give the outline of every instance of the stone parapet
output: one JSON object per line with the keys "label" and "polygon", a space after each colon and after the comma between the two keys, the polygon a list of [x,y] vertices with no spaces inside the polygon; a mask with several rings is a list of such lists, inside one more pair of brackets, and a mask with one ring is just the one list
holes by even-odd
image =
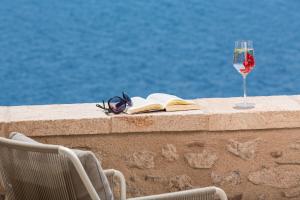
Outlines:
{"label": "stone parapet", "polygon": [[240,130],[274,129],[285,128],[296,128],[300,127],[300,96],[279,96],[257,97],[250,97],[249,100],[257,105],[254,109],[246,110],[240,110],[233,108],[235,103],[240,102],[242,98],[217,98],[195,99],[204,109],[193,111],[165,112],[159,112],[142,114],[130,115],[123,114],[119,115],[107,115],[93,103],[80,104],[43,105],[39,106],[22,106],[0,107],[0,122],[1,132],[21,131],[25,131],[31,136],[70,135],[98,134],[146,132],[173,132],[196,131],[217,131]]}
{"label": "stone parapet", "polygon": [[132,197],[169,192],[213,185],[221,187],[232,199],[239,200],[277,200],[300,199],[300,95],[288,96],[250,97],[249,101],[256,104],[255,109],[245,110],[238,110],[233,108],[236,102],[240,102],[242,98],[218,98],[196,99],[197,103],[202,106],[202,110],[196,111],[172,112],[161,112],[132,115],[121,114],[107,116],[102,110],[97,108],[94,103],[83,104],[0,107],[0,133],[5,136],[11,131],[19,131],[44,143],[63,145],[72,148],[90,150],[95,153],[104,168],[113,168],[121,171],[125,175],[127,184],[127,196]]}

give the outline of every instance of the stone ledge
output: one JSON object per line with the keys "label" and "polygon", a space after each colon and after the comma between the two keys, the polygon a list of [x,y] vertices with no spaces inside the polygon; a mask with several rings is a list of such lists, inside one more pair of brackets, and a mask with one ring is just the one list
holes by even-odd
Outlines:
{"label": "stone ledge", "polygon": [[6,106],[0,107],[0,133],[6,135],[12,131],[21,131],[25,132],[30,136],[70,135],[102,134],[117,133],[144,132],[211,131],[246,130],[267,129],[296,128],[300,127],[300,94],[293,96],[279,96],[257,97],[250,97],[249,101],[255,103],[256,107],[250,110],[238,110],[233,108],[234,104],[241,101],[241,98],[212,98],[196,99],[196,102],[203,106],[203,110],[199,111],[160,112],[144,114],[107,116],[104,112],[97,108],[94,103],[82,104],[43,105],[41,106]]}
{"label": "stone ledge", "polygon": [[191,131],[208,130],[209,121],[208,115],[203,113],[203,111],[185,111],[183,112],[160,112],[148,114],[128,115],[121,115],[112,117],[112,132],[116,133],[141,132],[164,132],[173,131],[171,132],[178,131]]}

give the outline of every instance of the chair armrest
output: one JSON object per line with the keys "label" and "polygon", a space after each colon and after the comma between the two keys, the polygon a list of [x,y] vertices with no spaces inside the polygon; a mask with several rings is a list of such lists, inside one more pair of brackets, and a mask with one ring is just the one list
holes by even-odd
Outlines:
{"label": "chair armrest", "polygon": [[[212,200],[215,193],[220,199],[221,200],[228,200],[227,197],[226,193],[220,188],[216,187],[212,186],[214,187],[209,187],[193,189],[189,190],[181,191],[177,192],[167,193],[156,195],[132,198],[127,199],[128,200],[168,200],[173,199],[180,200],[180,199],[184,200],[188,200],[188,197],[192,197],[189,199],[194,199],[195,196],[200,196],[206,194],[212,194]],[[116,177],[120,185],[120,199],[122,200],[126,200],[126,188],[126,184],[124,176],[120,171],[112,169],[106,169],[108,170],[104,170],[104,172],[108,179],[111,187],[113,190],[114,185],[113,181],[115,177]]]}
{"label": "chair armrest", "polygon": [[214,199],[215,193],[220,199],[221,200],[227,200],[227,197],[225,193],[222,189],[215,187],[208,187],[204,188],[201,188],[188,190],[176,192],[160,194],[158,195],[154,195],[141,197],[131,198],[127,200],[169,200],[173,199],[180,200],[180,199],[184,200],[195,199],[195,197],[203,197],[203,199],[210,200],[214,200],[215,198]]}
{"label": "chair armrest", "polygon": [[214,187],[216,189],[216,193],[219,197],[221,200],[227,200],[228,199],[226,193],[225,194],[224,190],[220,189],[222,188]]}
{"label": "chair armrest", "polygon": [[113,169],[105,169],[104,172],[109,181],[112,191],[114,187],[114,178],[117,178],[117,180],[120,185],[120,199],[122,200],[126,200],[126,182],[124,176],[120,171]]}

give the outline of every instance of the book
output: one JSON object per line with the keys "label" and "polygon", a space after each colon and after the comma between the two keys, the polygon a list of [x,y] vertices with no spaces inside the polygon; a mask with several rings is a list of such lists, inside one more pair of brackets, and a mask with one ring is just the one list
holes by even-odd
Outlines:
{"label": "book", "polygon": [[202,109],[201,108],[198,104],[191,100],[185,100],[176,96],[168,94],[162,93],[154,93],[149,95],[146,99],[141,97],[133,97],[131,98],[132,102],[132,106],[127,109],[126,113],[130,114],[141,113],[157,111],[175,111],[194,110]]}

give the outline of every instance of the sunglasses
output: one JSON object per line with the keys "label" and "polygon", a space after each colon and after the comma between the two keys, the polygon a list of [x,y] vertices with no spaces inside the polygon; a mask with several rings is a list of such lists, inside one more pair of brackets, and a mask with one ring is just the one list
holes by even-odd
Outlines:
{"label": "sunglasses", "polygon": [[127,107],[128,106],[132,106],[132,101],[130,97],[126,94],[123,91],[122,94],[123,97],[116,96],[109,99],[108,102],[108,109],[106,106],[104,101],[102,101],[102,105],[98,104],[96,104],[96,106],[102,109],[107,111],[109,113],[119,114],[123,112],[124,112]]}

